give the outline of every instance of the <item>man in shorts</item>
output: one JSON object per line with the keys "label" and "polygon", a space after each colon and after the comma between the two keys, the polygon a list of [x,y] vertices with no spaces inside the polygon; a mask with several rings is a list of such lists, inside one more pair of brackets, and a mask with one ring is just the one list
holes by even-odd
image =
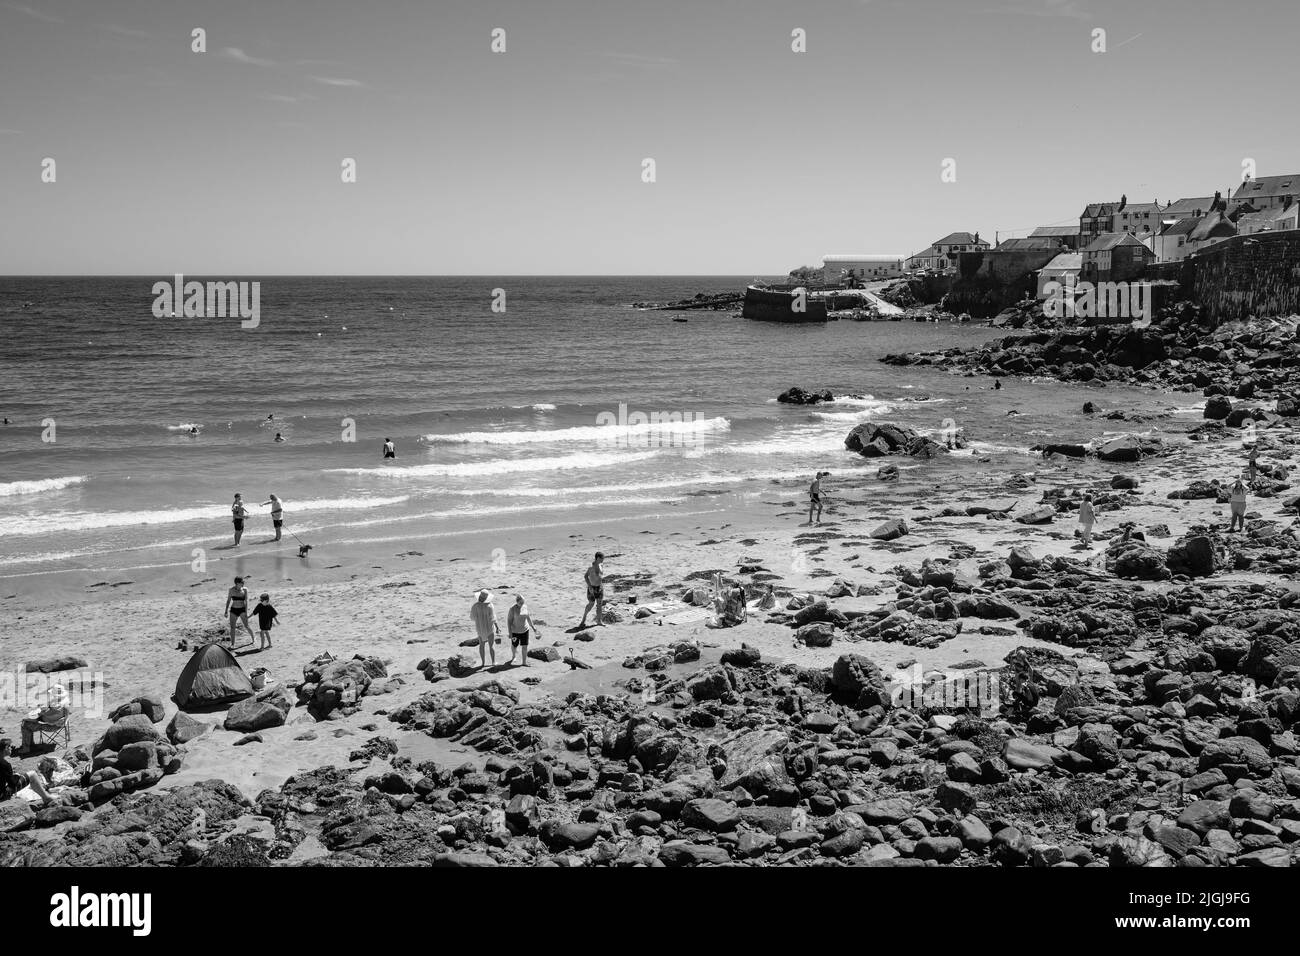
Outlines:
{"label": "man in shorts", "polygon": [[471,606],[471,618],[475,624],[482,667],[487,665],[487,654],[490,654],[492,663],[495,667],[495,642],[500,629],[495,616],[495,610],[491,602],[491,593],[485,589],[479,592],[476,603]]}
{"label": "man in shorts", "polygon": [[829,472],[818,472],[809,487],[809,498],[810,502],[808,524],[814,524],[813,516],[816,511],[816,523],[820,525],[825,495],[821,486],[822,477],[829,477]]}
{"label": "man in shorts", "polygon": [[587,627],[587,616],[595,606],[597,615],[596,626],[603,626],[603,571],[602,564],[604,557],[603,553],[597,552],[591,565],[587,570],[584,577],[587,588],[587,597],[588,601],[578,629]]}
{"label": "man in shorts", "polygon": [[262,503],[262,506],[271,505],[271,516],[273,523],[275,536],[274,540],[278,542],[282,539],[283,509],[282,503],[275,494],[271,493],[267,502]]}
{"label": "man in shorts", "polygon": [[522,595],[516,595],[515,604],[509,609],[507,622],[512,650],[510,664],[514,664],[516,652],[520,651],[522,655],[522,666],[527,666],[530,633],[536,632],[540,638],[540,632],[535,625]]}

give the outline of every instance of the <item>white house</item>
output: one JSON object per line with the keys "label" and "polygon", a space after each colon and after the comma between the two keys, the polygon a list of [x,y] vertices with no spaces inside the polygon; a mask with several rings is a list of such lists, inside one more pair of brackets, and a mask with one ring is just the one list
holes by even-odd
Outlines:
{"label": "white house", "polygon": [[902,277],[905,257],[896,255],[825,255],[823,259],[824,279],[827,284],[836,284],[849,276],[861,281],[879,280]]}

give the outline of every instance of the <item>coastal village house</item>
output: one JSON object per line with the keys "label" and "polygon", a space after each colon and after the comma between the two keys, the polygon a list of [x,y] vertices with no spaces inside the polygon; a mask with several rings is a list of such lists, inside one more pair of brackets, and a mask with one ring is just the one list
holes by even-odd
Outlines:
{"label": "coastal village house", "polygon": [[1080,276],[1082,280],[1091,282],[1114,281],[1127,281],[1141,276],[1147,265],[1155,259],[1153,251],[1132,234],[1111,232],[1098,235],[1082,252],[1083,261]]}
{"label": "coastal village house", "polygon": [[1118,202],[1094,203],[1088,204],[1079,219],[1078,238],[1078,248],[1082,251],[1101,235],[1112,232],[1115,213],[1127,204],[1126,195]]}
{"label": "coastal village house", "polygon": [[[1224,200],[1219,192],[1208,201],[1208,208],[1204,215],[1174,219],[1162,215],[1163,224],[1158,234],[1145,241],[1153,251],[1157,262],[1181,261],[1209,246],[1239,234],[1238,221],[1257,214],[1249,203]],[[1185,201],[1196,204],[1183,207],[1194,212],[1200,209],[1202,200]]]}
{"label": "coastal village house", "polygon": [[1083,253],[1070,251],[1059,253],[1039,271],[1037,286],[1037,298],[1041,300],[1047,298],[1046,286],[1052,282],[1059,283],[1063,288],[1072,287],[1077,283],[1082,270]]}
{"label": "coastal village house", "polygon": [[827,255],[822,258],[824,279],[827,284],[838,284],[850,277],[859,281],[869,281],[901,277],[904,270],[904,257],[895,255]]}
{"label": "coastal village house", "polygon": [[1167,204],[1161,212],[1161,220],[1162,224],[1190,219],[1199,219],[1209,213],[1215,201],[1215,197],[1205,197],[1185,198]]}
{"label": "coastal village house", "polygon": [[1254,211],[1263,211],[1279,207],[1285,207],[1300,199],[1300,174],[1272,176],[1245,179],[1231,198],[1238,203],[1249,202]]}
{"label": "coastal village house", "polygon": [[1238,232],[1242,235],[1250,235],[1263,232],[1300,229],[1300,202],[1292,200],[1288,204],[1241,216],[1237,221]]}
{"label": "coastal village house", "polygon": [[983,251],[989,249],[990,245],[987,241],[981,240],[978,233],[954,232],[934,242],[932,246],[936,253],[933,271],[940,272],[956,271],[958,258],[961,253]]}
{"label": "coastal village house", "polygon": [[1117,210],[1112,219],[1111,232],[1130,233],[1139,237],[1152,235],[1160,229],[1160,207],[1156,202],[1127,204]]}
{"label": "coastal village house", "polygon": [[1084,249],[1101,235],[1108,233],[1130,233],[1138,237],[1152,236],[1159,232],[1163,218],[1163,212],[1157,202],[1129,204],[1125,195],[1116,203],[1092,203],[1085,208],[1079,220],[1077,249]]}
{"label": "coastal village house", "polygon": [[940,271],[939,254],[936,248],[931,246],[926,249],[913,255],[906,260],[905,266],[908,272],[929,271]]}

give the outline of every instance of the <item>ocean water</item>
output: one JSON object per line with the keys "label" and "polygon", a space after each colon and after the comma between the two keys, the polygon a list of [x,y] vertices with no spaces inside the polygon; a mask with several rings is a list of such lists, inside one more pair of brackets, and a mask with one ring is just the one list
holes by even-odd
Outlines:
{"label": "ocean water", "polygon": [[[972,451],[931,463],[904,462],[904,482],[928,487],[966,480],[974,470],[1031,470],[1030,444],[1054,438],[1086,441],[1117,425],[1078,414],[1083,400],[1142,412],[1193,404],[1194,397],[1017,381],[993,392],[990,381],[879,363],[885,353],[973,345],[1001,334],[980,326],[901,322],[783,326],[716,312],[673,313],[636,310],[630,303],[741,289],[751,277],[262,278],[259,327],[243,330],[238,318],[154,318],[152,284],[171,277],[43,279],[0,278],[0,412],[12,422],[0,429],[0,579],[64,573],[110,575],[117,569],[187,565],[195,548],[229,551],[231,496],[240,491],[253,512],[241,552],[293,553],[296,539],[269,545],[269,492],[284,500],[287,532],[336,552],[362,542],[409,543],[427,553],[474,532],[565,528],[622,516],[727,511],[772,488],[800,500],[813,471],[831,469],[830,487],[868,486],[878,465],[844,452],[843,437],[858,422],[887,419],[927,431],[958,427],[973,443]],[[840,400],[814,409],[778,405],[775,396],[794,384],[832,390]],[[492,311],[493,289],[505,289],[505,313]],[[380,459],[385,437],[396,442],[397,460]]]}

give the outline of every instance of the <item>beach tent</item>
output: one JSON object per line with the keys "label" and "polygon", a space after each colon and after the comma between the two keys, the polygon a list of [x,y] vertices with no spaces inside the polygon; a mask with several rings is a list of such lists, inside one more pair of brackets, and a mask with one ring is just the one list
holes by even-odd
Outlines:
{"label": "beach tent", "polygon": [[252,683],[232,653],[219,643],[208,643],[199,648],[191,658],[178,678],[173,699],[182,710],[203,708],[242,699],[254,693]]}

